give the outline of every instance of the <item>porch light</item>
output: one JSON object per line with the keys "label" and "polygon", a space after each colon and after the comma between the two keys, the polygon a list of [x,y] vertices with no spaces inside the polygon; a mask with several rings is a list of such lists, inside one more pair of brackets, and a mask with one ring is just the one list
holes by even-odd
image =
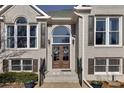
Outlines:
{"label": "porch light", "polygon": [[75,42],[74,43],[75,40],[73,38],[72,42],[73,46]]}
{"label": "porch light", "polygon": [[50,45],[50,40],[48,40],[48,44]]}

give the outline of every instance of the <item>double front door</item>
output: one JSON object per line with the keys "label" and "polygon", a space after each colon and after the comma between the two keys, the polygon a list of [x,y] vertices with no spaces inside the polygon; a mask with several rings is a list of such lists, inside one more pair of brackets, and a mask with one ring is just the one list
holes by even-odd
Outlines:
{"label": "double front door", "polygon": [[61,45],[52,45],[52,68],[55,69],[66,69],[70,68],[70,45],[63,44]]}

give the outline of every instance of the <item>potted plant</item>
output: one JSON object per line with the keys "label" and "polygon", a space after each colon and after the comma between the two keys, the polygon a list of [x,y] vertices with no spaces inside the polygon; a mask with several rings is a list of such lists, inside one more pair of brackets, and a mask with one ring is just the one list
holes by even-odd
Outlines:
{"label": "potted plant", "polygon": [[30,80],[25,82],[24,81],[25,88],[34,88],[35,84],[36,85],[34,80]]}
{"label": "potted plant", "polygon": [[94,88],[101,88],[103,83],[101,81],[97,81],[93,80],[95,81],[91,81],[91,86]]}

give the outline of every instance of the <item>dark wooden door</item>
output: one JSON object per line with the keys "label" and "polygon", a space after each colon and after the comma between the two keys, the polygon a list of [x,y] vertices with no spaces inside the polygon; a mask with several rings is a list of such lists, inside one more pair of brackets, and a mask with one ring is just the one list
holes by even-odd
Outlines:
{"label": "dark wooden door", "polygon": [[52,48],[52,68],[57,69],[71,68],[70,67],[70,45],[53,45]]}

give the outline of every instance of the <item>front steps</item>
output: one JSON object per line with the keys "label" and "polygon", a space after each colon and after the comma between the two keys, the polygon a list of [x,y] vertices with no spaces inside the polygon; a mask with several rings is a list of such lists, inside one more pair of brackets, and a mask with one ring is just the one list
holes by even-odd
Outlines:
{"label": "front steps", "polygon": [[76,72],[72,71],[50,71],[52,72],[48,72],[45,77],[44,82],[65,82],[78,83],[79,82],[78,75],[77,76]]}
{"label": "front steps", "polygon": [[48,82],[50,83],[47,82],[45,83],[40,87],[43,88],[81,88],[80,84],[79,83],[75,83],[65,82]]}

